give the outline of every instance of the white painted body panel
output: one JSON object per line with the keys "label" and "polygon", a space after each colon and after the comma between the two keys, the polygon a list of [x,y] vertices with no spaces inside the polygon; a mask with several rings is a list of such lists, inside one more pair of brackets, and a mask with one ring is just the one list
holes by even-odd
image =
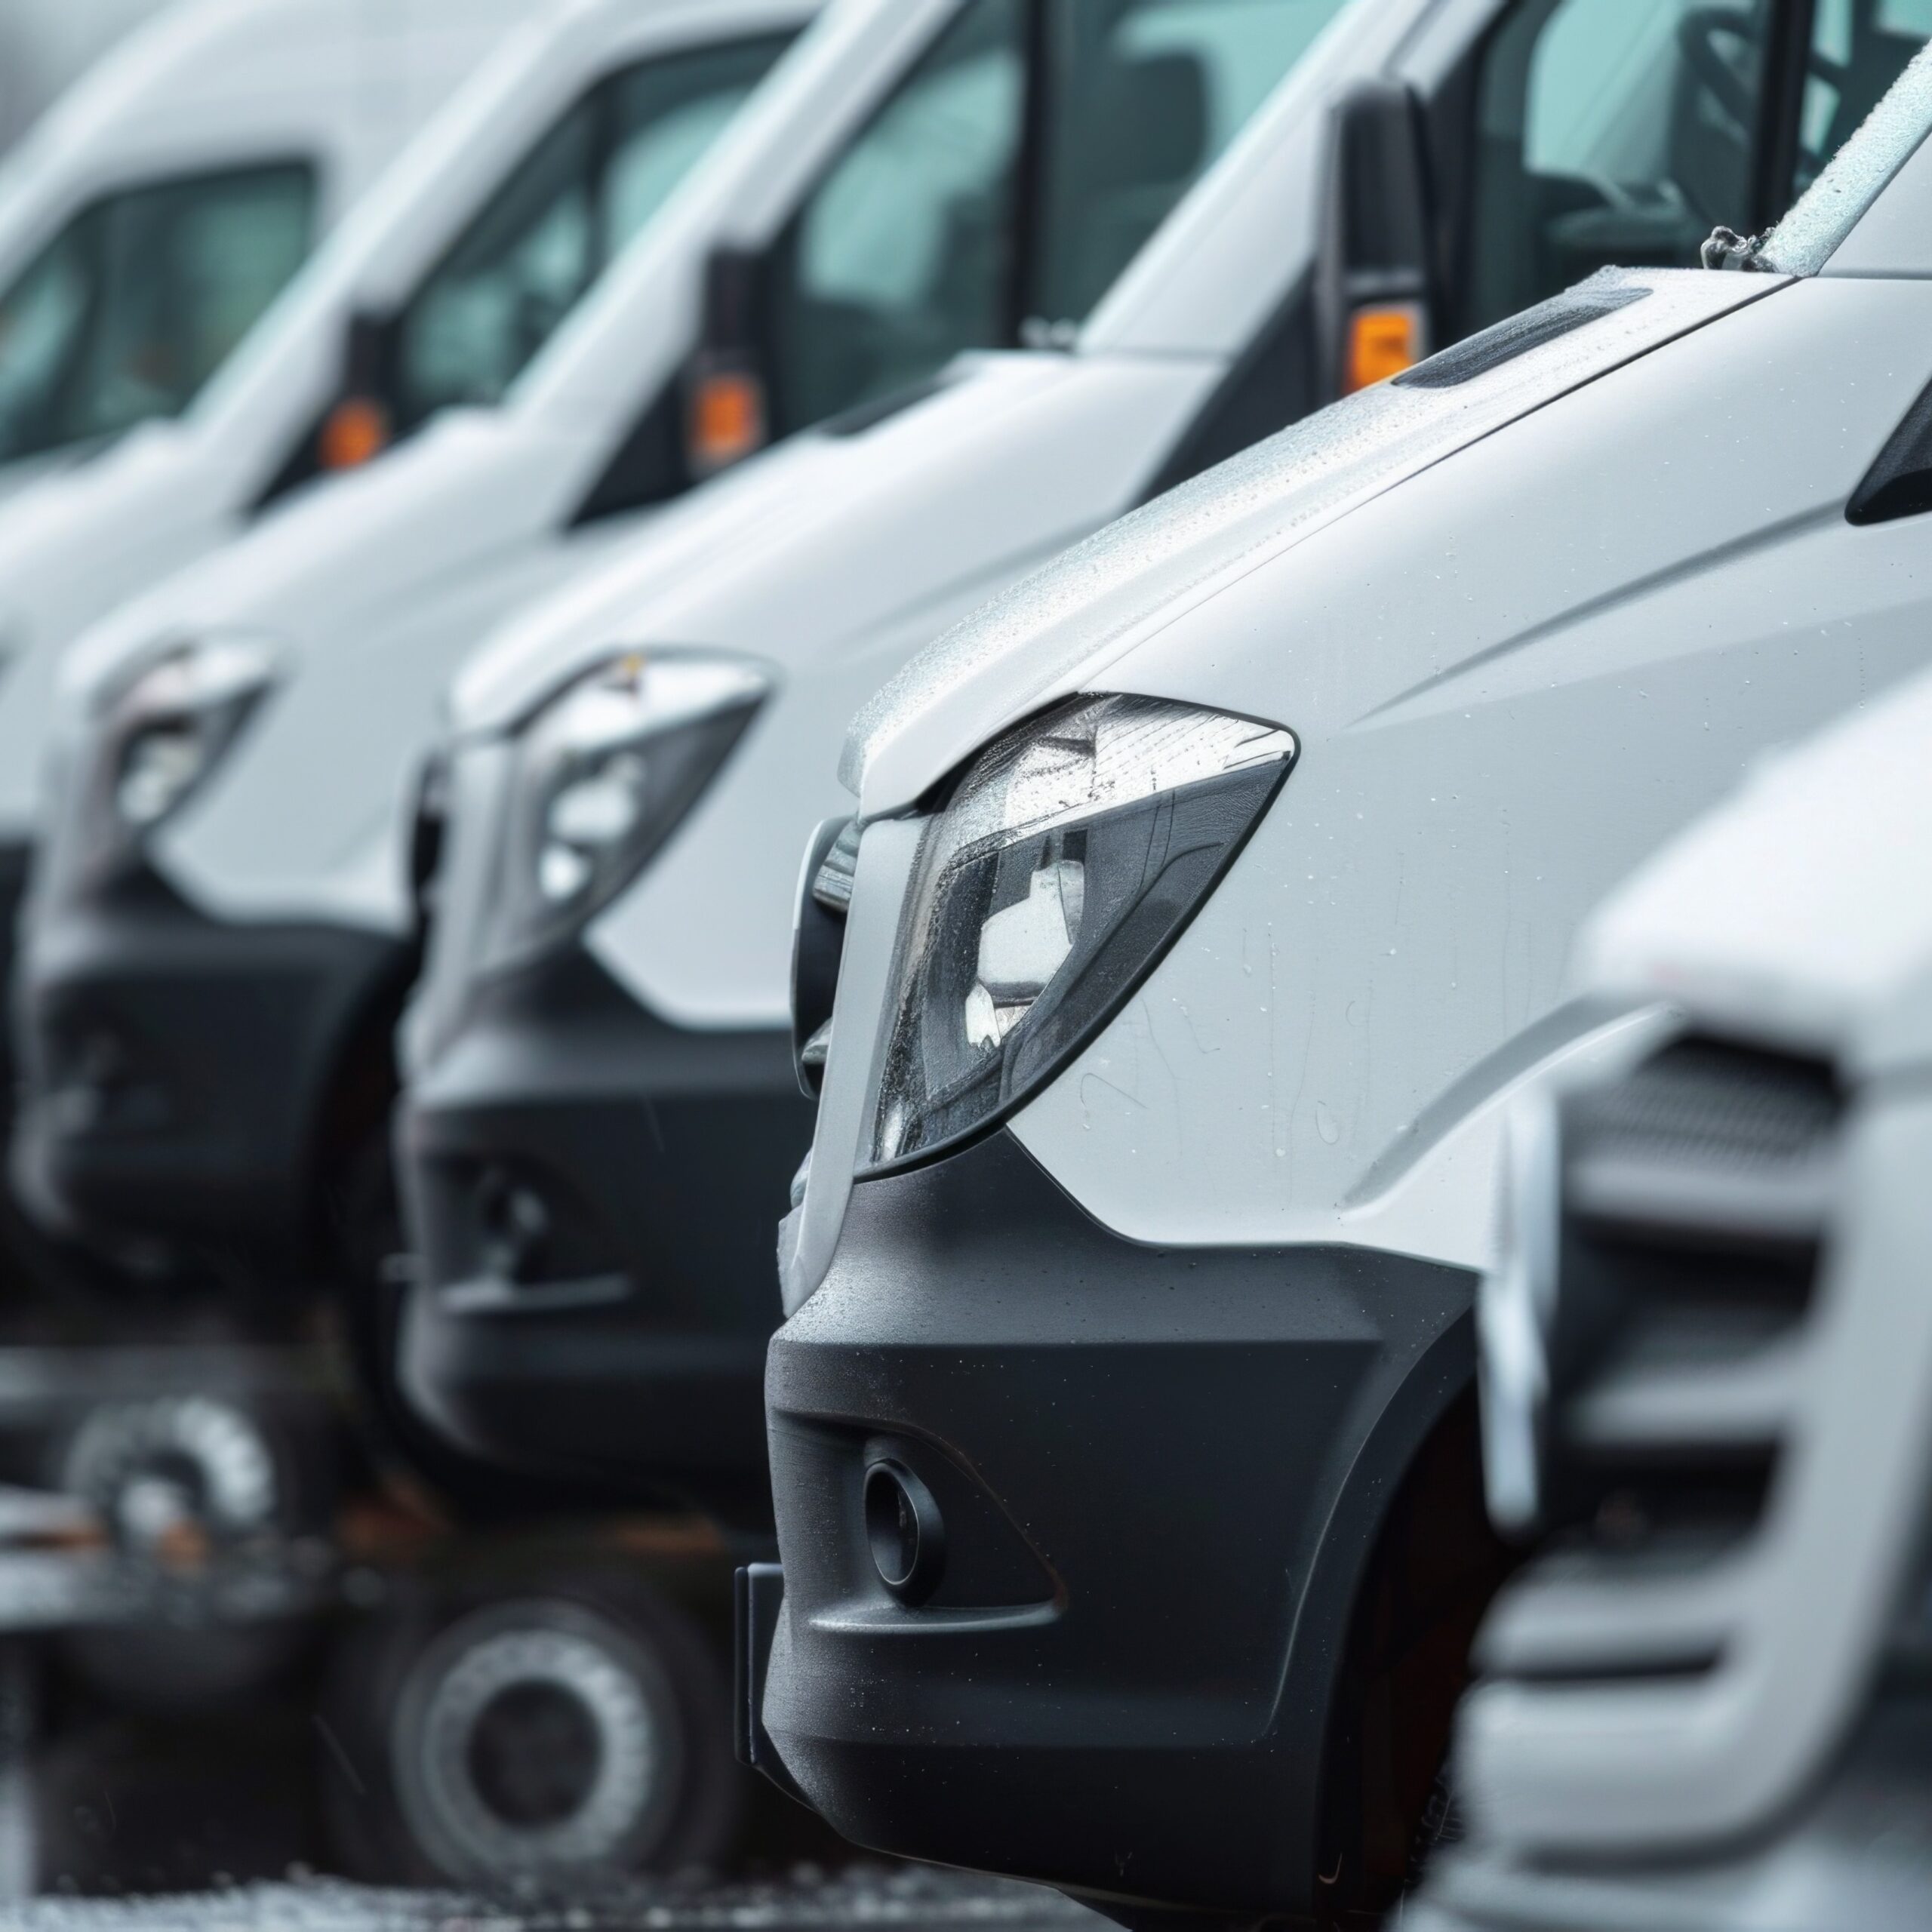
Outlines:
{"label": "white painted body panel", "polygon": [[122,36],[149,18],[170,0],[95,0],[85,8],[75,8],[65,0],[17,0],[17,5],[0,16],[0,156],[3,155],[67,89]]}
{"label": "white painted body panel", "polygon": [[[491,0],[475,14],[529,17],[397,162],[383,185],[338,230],[183,419],[140,430],[103,457],[0,506],[0,635],[17,640],[14,667],[0,678],[0,837],[25,837],[36,817],[36,789],[59,661],[67,645],[119,605],[250,530],[250,511],[340,382],[349,321],[358,312],[383,312],[409,294],[531,144],[598,78],[634,59],[734,31],[798,24],[815,10],[814,0]],[[379,11],[392,22],[424,19],[427,0],[412,0],[412,10]],[[287,565],[266,561],[243,567],[258,583]],[[291,502],[263,528],[312,514]],[[274,559],[287,555],[279,536],[263,546]],[[374,580],[349,593],[365,603]],[[188,606],[203,593],[183,583]],[[306,496],[327,496],[344,478]]]}
{"label": "white painted body panel", "polygon": [[[1243,507],[1238,463],[1198,506],[1198,530],[1163,508],[1053,568],[912,670],[857,746],[866,817],[902,810],[979,743],[1047,702],[1082,691],[1137,691],[1284,724],[1302,743],[1300,764],[1235,865],[1137,998],[1011,1124],[1020,1141],[1083,1207],[1120,1234],[1161,1244],[1371,1244],[1469,1267],[1490,1260],[1500,1119],[1512,1089],[1555,1057],[1615,1044],[1601,1004],[1564,1003],[1563,970],[1577,925],[1601,894],[1772,745],[1800,738],[1927,660],[1932,626],[1921,527],[1850,527],[1844,503],[1931,373],[1932,285],[1847,278],[1797,282],[1645,274],[1659,294],[1466,388],[1471,435],[1390,462],[1347,454],[1394,400],[1361,398],[1331,412],[1331,470],[1265,513]],[[1482,389],[1626,322],[1675,289],[1687,331],[1497,423],[1483,418]],[[856,1145],[827,1146],[822,1121],[793,1301],[830,1257],[838,1214],[811,1196],[855,1161]],[[879,1017],[853,1017],[861,1058]],[[837,1019],[828,1086],[841,1078]]]}

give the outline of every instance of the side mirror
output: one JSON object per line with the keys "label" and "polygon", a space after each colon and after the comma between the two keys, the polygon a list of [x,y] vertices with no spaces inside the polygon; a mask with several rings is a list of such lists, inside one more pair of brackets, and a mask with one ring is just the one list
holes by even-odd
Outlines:
{"label": "side mirror", "polygon": [[1323,371],[1327,395],[1348,395],[1398,374],[1432,352],[1437,337],[1431,241],[1429,175],[1420,103],[1408,88],[1389,82],[1369,82],[1352,91],[1335,109],[1316,288]]}
{"label": "side mirror", "polygon": [[349,326],[342,393],[323,419],[316,442],[316,463],[325,474],[361,466],[382,453],[394,439],[394,426],[389,398],[392,391],[396,332],[392,322],[360,313],[352,317]]}
{"label": "side mirror", "polygon": [[767,389],[759,351],[758,313],[763,258],[746,251],[720,248],[707,260],[699,343],[688,374],[686,414],[686,455],[691,478],[700,481],[762,449],[770,436]]}

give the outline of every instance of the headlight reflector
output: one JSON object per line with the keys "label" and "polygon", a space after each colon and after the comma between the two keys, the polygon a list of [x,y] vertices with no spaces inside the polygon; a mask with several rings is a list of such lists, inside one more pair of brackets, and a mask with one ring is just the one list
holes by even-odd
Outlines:
{"label": "headlight reflector", "polygon": [[97,862],[112,863],[177,812],[214,770],[278,676],[281,654],[270,641],[251,635],[217,636],[178,645],[142,665],[106,695],[93,721],[92,851]]}
{"label": "headlight reflector", "polygon": [[1113,1014],[1153,968],[1225,871],[1290,770],[1298,749],[1293,734],[1275,727],[1154,699],[1109,697],[1078,700],[1011,734],[975,760],[928,829],[901,928],[896,1012],[866,1171],[878,1172],[926,1157],[1001,1118],[1057,1072]]}
{"label": "headlight reflector", "polygon": [[771,688],[768,675],[746,659],[700,650],[625,651],[578,677],[533,716],[520,737],[510,820],[485,958],[491,971],[523,962],[568,938],[631,883],[681,821],[747,727]]}

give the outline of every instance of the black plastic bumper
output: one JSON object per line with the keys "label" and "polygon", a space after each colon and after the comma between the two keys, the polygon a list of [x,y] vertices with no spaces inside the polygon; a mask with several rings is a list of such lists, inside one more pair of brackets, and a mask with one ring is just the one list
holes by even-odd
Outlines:
{"label": "black plastic bumper", "polygon": [[582,950],[574,949],[489,987],[426,1080],[411,1089],[398,1120],[398,1167],[423,1275],[409,1297],[402,1348],[402,1381],[422,1414],[459,1446],[502,1464],[638,1494],[680,1497],[733,1522],[769,1526],[761,1391],[765,1343],[780,1315],[772,1245],[792,1177],[809,1142],[812,1117],[795,1083],[788,1032],[699,1033],[670,1026],[646,1012]]}
{"label": "black plastic bumper", "polygon": [[1474,1623],[1501,1570],[1482,1518],[1471,1404],[1472,1278],[1463,1272],[1377,1253],[1334,1249],[1159,1251],[1116,1238],[1091,1220],[1003,1131],[946,1160],[857,1187],[829,1278],[773,1341],[767,1389],[785,1598],[769,1663],[762,1722],[791,1777],[838,1829],[877,1850],[1048,1881],[1131,1918],[1149,1906],[1238,1913],[1307,1913],[1380,1903],[1401,1879],[1404,1831],[1436,1774]]}
{"label": "black plastic bumper", "polygon": [[1921,1683],[1907,1694],[1881,1696],[1819,1790],[1793,1813],[1777,1817],[1766,1836],[1703,1860],[1680,1855],[1669,1862],[1525,1866],[1511,1864],[1475,1843],[1444,1859],[1404,1915],[1403,1932],[1920,1932],[1932,1916],[1932,1695]]}
{"label": "black plastic bumper", "polygon": [[337,1099],[351,1044],[392,1005],[412,953],[404,942],[343,927],[221,922],[194,910],[151,875],[140,874],[49,916],[15,992],[15,1042],[23,1078],[11,1154],[16,1187],[39,1219],[60,1232],[97,1245],[206,1246],[284,1260],[306,1251],[319,1231],[318,1182],[328,1112]]}

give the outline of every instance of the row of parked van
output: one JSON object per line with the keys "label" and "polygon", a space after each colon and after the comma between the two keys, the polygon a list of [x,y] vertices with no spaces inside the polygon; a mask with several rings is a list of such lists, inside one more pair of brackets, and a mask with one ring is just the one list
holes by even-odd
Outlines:
{"label": "row of parked van", "polygon": [[[1177,1912],[1329,1922],[1404,1909],[1479,1926],[1918,1924],[1932,1896],[1920,1834],[1924,1344],[1906,1290],[1922,920],[1913,889],[1924,695],[1881,696],[1932,660],[1923,512],[1932,508],[1932,8],[1899,0],[665,0],[368,8],[336,0],[197,0],[132,45],[48,122],[0,180],[0,824],[14,897],[15,1249],[43,1278],[246,1304],[331,1300],[389,1442],[459,1503],[677,1504],[750,1557],[734,1647],[740,1754],[865,1846],[1051,1882],[1133,1925]],[[567,1876],[712,1854],[721,1664],[663,1607],[558,1586],[429,1626],[373,1721],[411,1858],[448,1877]],[[235,1484],[204,1423],[123,1445],[124,1531],[220,1534]],[[1573,977],[1572,941],[1598,901],[1754,769],[1752,789],[1601,919]],[[1820,751],[1762,761],[1848,713]]]}

